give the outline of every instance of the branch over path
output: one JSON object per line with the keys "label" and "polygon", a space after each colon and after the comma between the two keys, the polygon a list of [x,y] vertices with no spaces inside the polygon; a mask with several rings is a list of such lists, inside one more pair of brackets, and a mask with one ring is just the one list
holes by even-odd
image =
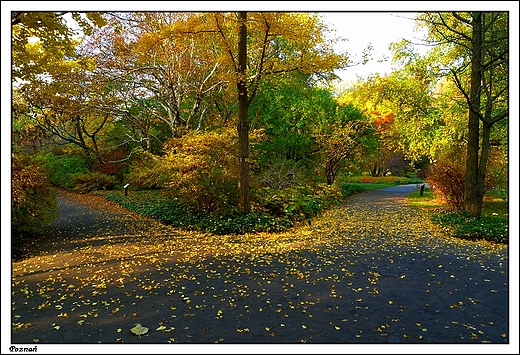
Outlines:
{"label": "branch over path", "polygon": [[[62,215],[52,227],[57,233],[49,237],[47,250],[23,261],[12,263],[12,343],[19,343],[172,343],[385,343],[509,343],[509,321],[508,248],[490,243],[464,241],[445,237],[442,229],[430,223],[423,213],[408,206],[406,196],[416,186],[397,186],[350,196],[344,204],[325,213],[310,226],[299,227],[285,233],[218,236],[203,233],[183,232],[137,216],[100,200],[93,199],[89,207],[72,201],[71,196],[59,203],[68,213]],[[150,329],[146,335],[136,336],[130,330],[138,323]]]}

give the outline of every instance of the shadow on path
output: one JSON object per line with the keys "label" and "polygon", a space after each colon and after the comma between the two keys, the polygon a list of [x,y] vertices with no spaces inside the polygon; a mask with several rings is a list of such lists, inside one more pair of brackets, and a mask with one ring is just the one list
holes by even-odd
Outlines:
{"label": "shadow on path", "polygon": [[[467,344],[484,343],[505,344],[509,342],[509,299],[507,247],[447,238],[420,213],[407,206],[406,197],[416,185],[404,185],[350,196],[343,205],[326,213],[310,226],[279,234],[253,234],[241,236],[220,236],[183,232],[134,216],[127,212],[88,207],[69,200],[61,200],[60,207],[65,212],[55,222],[47,244],[50,252],[13,264],[12,291],[12,325],[11,340],[13,344],[77,344],[118,343],[255,344],[274,343],[371,344],[391,343],[420,344]],[[145,335],[135,336],[130,330],[138,323],[150,329]]]}

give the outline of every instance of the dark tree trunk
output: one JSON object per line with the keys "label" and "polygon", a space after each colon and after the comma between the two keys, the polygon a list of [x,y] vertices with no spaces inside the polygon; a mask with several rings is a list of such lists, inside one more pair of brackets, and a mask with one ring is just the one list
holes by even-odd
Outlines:
{"label": "dark tree trunk", "polygon": [[251,207],[250,204],[249,177],[249,143],[248,102],[246,80],[247,39],[247,29],[246,24],[247,16],[247,12],[240,12],[239,17],[240,25],[238,49],[238,56],[239,68],[237,84],[238,96],[238,128],[239,150],[239,180],[238,184],[239,200],[239,208],[244,212],[249,212]]}
{"label": "dark tree trunk", "polygon": [[[473,16],[472,25],[473,29],[472,38],[471,82],[470,95],[470,106],[468,122],[468,139],[466,169],[464,197],[464,210],[469,213],[477,217],[481,215],[484,187],[485,165],[479,167],[480,120],[479,115],[480,109],[482,82],[482,17],[482,13],[474,11]],[[481,156],[481,161],[484,157],[485,156]]]}

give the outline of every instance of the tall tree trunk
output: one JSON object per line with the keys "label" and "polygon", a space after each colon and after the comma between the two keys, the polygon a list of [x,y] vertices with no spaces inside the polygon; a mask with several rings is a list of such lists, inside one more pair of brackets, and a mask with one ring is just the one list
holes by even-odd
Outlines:
{"label": "tall tree trunk", "polygon": [[250,204],[249,177],[249,135],[248,108],[249,104],[247,95],[246,76],[247,42],[247,29],[246,25],[247,17],[247,12],[239,12],[240,29],[239,31],[238,56],[239,68],[237,84],[238,96],[238,128],[239,150],[239,180],[238,184],[239,200],[239,208],[245,212],[249,212],[251,207]]}
{"label": "tall tree trunk", "polygon": [[76,132],[78,145],[82,148],[85,155],[86,160],[87,164],[89,170],[92,171],[92,167],[94,163],[94,158],[93,158],[91,149],[88,147],[83,136],[83,130],[82,130],[79,117],[75,117],[74,120],[74,127]]}
{"label": "tall tree trunk", "polygon": [[[469,213],[477,217],[481,215],[484,187],[484,180],[482,176],[482,165],[479,169],[480,118],[479,117],[481,97],[482,79],[482,55],[483,51],[482,26],[482,12],[474,12],[472,15],[472,25],[473,29],[472,38],[471,82],[470,95],[470,106],[468,122],[468,139],[466,168],[464,198],[464,210]],[[485,163],[484,165],[484,176],[485,174]]]}

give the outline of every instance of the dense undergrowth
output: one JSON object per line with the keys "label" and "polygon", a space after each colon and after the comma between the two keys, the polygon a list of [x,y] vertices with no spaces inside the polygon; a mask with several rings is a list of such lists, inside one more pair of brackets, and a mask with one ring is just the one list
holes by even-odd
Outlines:
{"label": "dense undergrowth", "polygon": [[169,198],[158,190],[151,190],[149,191],[133,191],[127,196],[115,191],[105,191],[95,193],[102,195],[110,201],[115,202],[130,210],[134,211],[143,216],[150,217],[177,228],[189,230],[197,230],[209,232],[217,234],[239,234],[249,232],[277,232],[282,231],[293,225],[294,222],[288,219],[274,217],[267,213],[262,211],[253,211],[248,214],[237,212],[230,212],[224,215],[199,213],[190,211],[178,203],[175,199]]}
{"label": "dense undergrowth", "polygon": [[311,194],[306,188],[293,188],[275,191],[262,190],[258,199],[262,202],[248,214],[233,210],[223,213],[196,212],[185,207],[176,199],[170,197],[161,190],[130,191],[126,197],[121,191],[96,191],[94,194],[103,196],[110,201],[117,203],[130,210],[134,211],[143,216],[150,217],[172,226],[188,230],[196,230],[220,234],[239,234],[257,232],[280,232],[288,229],[298,223],[307,223],[327,209],[334,205],[338,205],[346,197],[356,193],[395,185],[395,183],[343,183],[339,189],[333,188],[324,188]]}
{"label": "dense undergrowth", "polygon": [[430,213],[430,219],[435,223],[447,227],[450,236],[469,240],[484,240],[501,243],[508,243],[509,230],[508,203],[504,201],[489,195],[485,197],[481,217],[477,218],[464,212],[460,212],[439,201],[435,193],[427,190],[422,197],[418,191],[412,193],[409,197],[409,199],[414,207],[425,210]]}
{"label": "dense undergrowth", "polygon": [[[121,191],[99,191],[95,193],[104,197],[144,216],[150,217],[175,227],[190,230],[197,230],[219,234],[239,234],[255,232],[280,232],[288,229],[298,223],[308,222],[331,206],[340,203],[342,199],[353,194],[365,191],[395,186],[395,183],[370,183],[352,182],[342,184],[340,188],[342,198],[331,199],[327,201],[319,199],[315,200],[310,196],[288,197],[281,194],[279,200],[281,211],[276,214],[266,210],[255,209],[247,214],[236,211],[232,211],[225,214],[213,214],[192,212],[185,208],[174,199],[168,197],[159,190],[133,191],[126,197]],[[438,200],[436,194],[429,190],[425,190],[422,197],[418,189],[410,195],[409,199],[413,206],[428,212],[432,221],[445,227],[450,236],[470,240],[485,240],[502,243],[508,243],[509,228],[508,207],[507,202],[487,196],[484,202],[482,215],[479,219],[461,212],[457,212]]]}

